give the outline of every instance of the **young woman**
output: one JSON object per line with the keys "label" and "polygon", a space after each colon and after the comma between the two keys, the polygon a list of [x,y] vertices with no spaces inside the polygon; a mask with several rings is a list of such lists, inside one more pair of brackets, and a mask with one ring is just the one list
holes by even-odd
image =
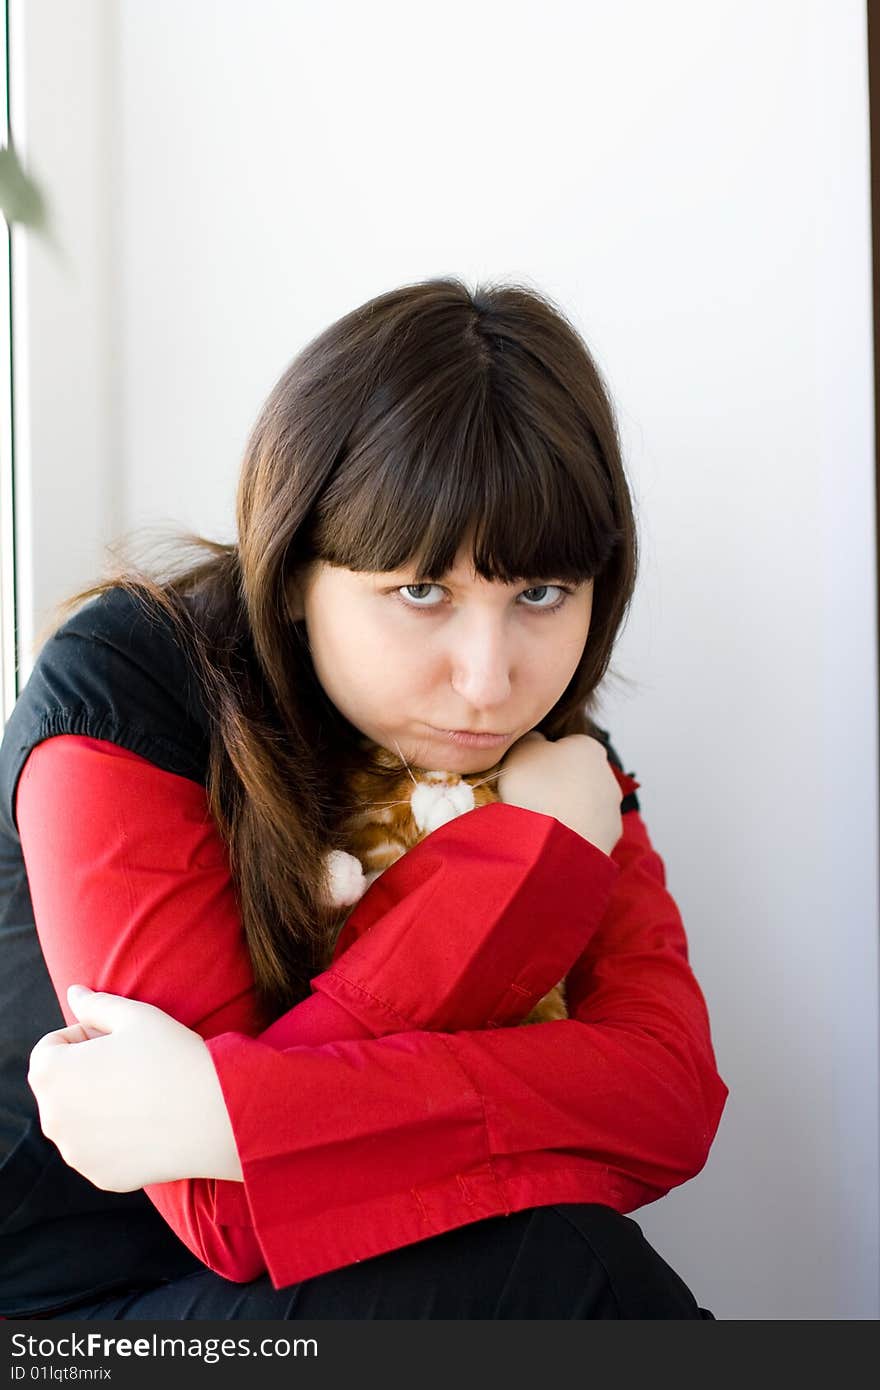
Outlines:
{"label": "young woman", "polygon": [[[131,570],[73,597],[65,609],[90,599],[46,641],[0,744],[0,823],[10,884],[0,930],[22,950],[11,1008],[26,1086],[9,1087],[10,1139],[0,1179],[0,1249],[12,1263],[0,1300],[5,1316],[157,1318],[710,1317],[625,1214],[694,1176],[704,1164],[728,1093],[716,1070],[704,1000],[688,963],[686,937],[627,773],[592,712],[636,583],[636,529],[609,396],[581,337],[550,301],[520,286],[469,289],[449,278],[382,294],[332,325],[298,354],[270,394],[246,448],[237,499],[237,544],[196,541],[209,555],[165,581]],[[355,907],[338,942],[322,936],[323,855],[339,841],[345,779],[371,746],[389,749],[407,766],[473,774],[500,765],[498,800],[442,825],[384,872]],[[568,1018],[519,1027],[532,1004],[565,975]]]}

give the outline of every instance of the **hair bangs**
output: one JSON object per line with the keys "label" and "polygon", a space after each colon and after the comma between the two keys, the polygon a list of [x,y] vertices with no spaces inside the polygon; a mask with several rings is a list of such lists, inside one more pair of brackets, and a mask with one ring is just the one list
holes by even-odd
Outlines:
{"label": "hair bangs", "polygon": [[315,556],[331,564],[363,572],[390,572],[410,568],[424,581],[438,582],[453,569],[462,547],[468,544],[474,571],[487,581],[509,583],[549,577],[580,583],[601,574],[620,536],[598,464],[586,439],[579,457],[566,457],[525,420],[516,420],[498,399],[474,391],[468,401],[448,400],[442,417],[420,431],[417,422],[376,431],[344,464],[325,494],[310,548]]}

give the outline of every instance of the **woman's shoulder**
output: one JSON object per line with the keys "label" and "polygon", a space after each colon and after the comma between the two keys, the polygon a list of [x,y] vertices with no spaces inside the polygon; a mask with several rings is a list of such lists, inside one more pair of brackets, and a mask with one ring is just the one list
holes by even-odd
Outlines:
{"label": "woman's shoulder", "polygon": [[32,747],[57,734],[77,734],[111,741],[150,760],[166,770],[205,783],[210,742],[210,722],[197,672],[173,620],[156,605],[122,586],[113,586],[93,598],[65,620],[44,642],[7,722],[0,747],[0,822],[13,829],[12,811],[18,776]]}
{"label": "woman's shoulder", "polygon": [[50,671],[63,678],[65,703],[98,701],[118,705],[120,714],[161,717],[168,710],[185,724],[207,725],[207,717],[194,664],[178,624],[145,590],[134,591],[118,584],[103,591],[65,620],[49,637],[39,653],[31,677]]}
{"label": "woman's shoulder", "polygon": [[57,642],[75,638],[91,641],[108,642],[115,646],[134,649],[140,644],[151,643],[154,650],[161,650],[163,644],[177,645],[174,625],[169,616],[144,588],[133,589],[121,584],[114,584],[89,599],[63,621],[49,636],[38,654],[38,659]]}

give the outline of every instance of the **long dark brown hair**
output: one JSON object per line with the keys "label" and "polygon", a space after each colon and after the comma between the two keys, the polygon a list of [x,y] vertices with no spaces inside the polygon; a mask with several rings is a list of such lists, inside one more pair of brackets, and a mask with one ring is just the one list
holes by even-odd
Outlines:
{"label": "long dark brown hair", "polygon": [[611,399],[593,359],[571,321],[548,298],[523,285],[487,284],[470,291],[459,278],[438,278],[393,289],[347,314],[308,343],[284,371],[259,413],[245,450],[236,499],[237,543],[222,544],[191,533],[175,533],[176,561],[168,575],[125,561],[106,578],[56,607],[54,627],[85,601],[119,585],[168,614],[200,673],[212,729],[206,796],[226,845],[259,1000],[267,1023],[309,994],[309,980],[328,964],[332,946],[322,909],[324,853],[339,844],[345,771],[364,761],[360,734],[331,703],[315,676],[303,623],[290,616],[291,580],[314,559],[359,571],[391,571],[416,561],[420,579],[438,583],[452,568],[464,537],[472,535],[473,565],[484,580],[514,583],[523,575],[550,575],[563,581],[594,580],[591,625],[580,665],[557,703],[537,727],[550,739],[595,731],[596,696],[633,595],[637,568],[636,528]]}

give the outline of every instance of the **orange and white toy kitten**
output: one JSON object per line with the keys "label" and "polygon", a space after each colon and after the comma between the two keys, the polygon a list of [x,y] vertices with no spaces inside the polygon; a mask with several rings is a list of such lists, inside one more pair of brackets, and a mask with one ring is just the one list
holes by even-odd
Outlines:
{"label": "orange and white toy kitten", "polygon": [[[351,908],[383,871],[434,830],[463,813],[501,799],[490,783],[499,776],[500,766],[470,775],[414,768],[383,748],[372,744],[373,765],[358,769],[349,776],[347,787],[355,808],[343,825],[347,850],[333,850],[326,855],[329,901],[334,908]],[[567,1017],[563,980],[537,1002],[522,1024],[563,1019]]]}

